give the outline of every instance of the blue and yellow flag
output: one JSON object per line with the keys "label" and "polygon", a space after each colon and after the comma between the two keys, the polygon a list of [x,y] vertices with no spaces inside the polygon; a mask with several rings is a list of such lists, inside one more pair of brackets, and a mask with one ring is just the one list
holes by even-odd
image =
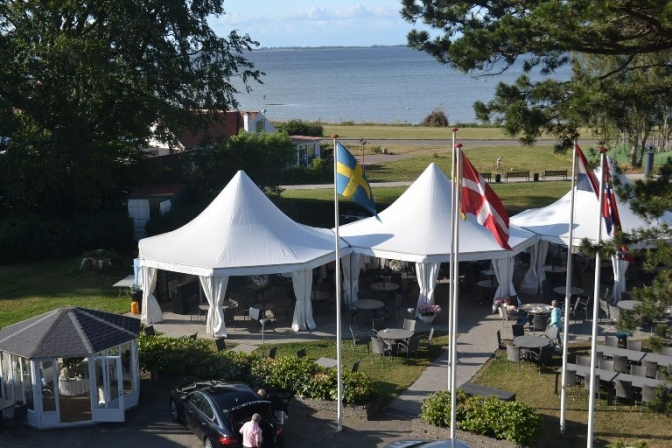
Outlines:
{"label": "blue and yellow flag", "polygon": [[338,193],[358,204],[377,216],[372,190],[364,173],[361,166],[356,159],[344,146],[338,142],[336,143],[338,160],[337,167],[336,186]]}

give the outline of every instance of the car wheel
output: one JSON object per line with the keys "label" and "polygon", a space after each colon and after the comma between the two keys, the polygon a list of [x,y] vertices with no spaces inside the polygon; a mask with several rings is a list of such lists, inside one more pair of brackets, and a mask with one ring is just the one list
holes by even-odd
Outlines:
{"label": "car wheel", "polygon": [[207,448],[213,448],[213,445],[210,439],[209,438],[205,438],[204,443],[204,447]]}
{"label": "car wheel", "polygon": [[170,401],[170,411],[171,417],[174,421],[179,422],[180,422],[180,420],[179,409],[177,404],[172,398]]}

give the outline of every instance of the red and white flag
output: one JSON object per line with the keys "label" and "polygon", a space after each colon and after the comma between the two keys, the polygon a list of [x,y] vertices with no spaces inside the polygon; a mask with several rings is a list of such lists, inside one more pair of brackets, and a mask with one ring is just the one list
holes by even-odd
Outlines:
{"label": "red and white flag", "polygon": [[469,161],[464,153],[461,153],[462,157],[462,190],[461,209],[463,214],[470,213],[476,216],[478,222],[489,230],[493,235],[500,246],[505,249],[512,250],[508,243],[509,237],[509,218],[500,199],[494,191],[485,181]]}

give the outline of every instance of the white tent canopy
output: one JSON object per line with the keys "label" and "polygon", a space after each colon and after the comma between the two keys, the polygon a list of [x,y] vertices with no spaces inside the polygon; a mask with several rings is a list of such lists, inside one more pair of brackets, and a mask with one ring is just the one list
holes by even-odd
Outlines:
{"label": "white tent canopy", "polygon": [[[243,171],[239,171],[222,191],[202,213],[184,226],[171,232],[143,239],[139,243],[139,256],[144,272],[159,269],[190,274],[199,276],[210,306],[207,321],[208,333],[214,336],[226,336],[221,306],[224,300],[229,276],[237,276],[308,271],[335,259],[335,236],[333,231],[305,226],[292,220],[274,205]],[[161,312],[150,288],[143,292],[143,322],[150,323],[162,320]],[[293,329],[315,328],[310,310],[301,310],[301,322],[294,320]],[[345,243],[341,241],[342,255],[346,255],[350,252]],[[300,278],[312,282],[312,275],[305,275]]]}
{"label": "white tent canopy", "polygon": [[[451,182],[436,164],[431,164],[398,199],[379,215],[379,219],[372,217],[340,227],[339,234],[352,248],[354,252],[365,255],[411,262],[415,262],[418,269],[418,278],[428,283],[428,291],[421,290],[419,304],[425,302],[433,303],[433,291],[438,273],[438,264],[450,261],[451,241],[450,229],[451,217]],[[494,260],[507,259],[514,256],[537,241],[536,236],[530,232],[515,226],[511,226],[509,244],[513,250],[508,251],[500,247],[489,230],[479,224],[473,215],[467,215],[466,220],[459,219],[459,261]],[[514,294],[510,279],[498,279],[503,287],[502,295]],[[432,273],[433,280],[424,274],[425,269]]]}
{"label": "white tent canopy", "polygon": [[[555,202],[543,208],[530,209],[510,218],[510,222],[533,232],[538,235],[540,239],[552,243],[565,246],[569,246],[569,225],[571,209],[571,190],[561,198]],[[598,220],[598,198],[594,192],[579,190],[575,187],[573,245],[580,246],[582,239],[586,238],[593,242],[597,242],[598,221],[602,226],[602,240],[610,239],[603,219]],[[623,233],[630,233],[637,228],[644,228],[657,226],[662,222],[672,224],[672,213],[667,212],[659,219],[649,222],[632,211],[629,204],[617,197],[617,205]],[[615,281],[613,293],[614,300],[618,301],[620,297],[620,291],[625,291],[625,272],[628,266],[611,259],[616,267],[614,277]],[[614,174],[613,177],[618,176],[622,185],[633,184],[625,175]],[[610,161],[612,168],[609,172],[616,173],[613,161]],[[595,172],[599,180],[600,174],[599,167]],[[543,266],[543,259],[537,264]]]}

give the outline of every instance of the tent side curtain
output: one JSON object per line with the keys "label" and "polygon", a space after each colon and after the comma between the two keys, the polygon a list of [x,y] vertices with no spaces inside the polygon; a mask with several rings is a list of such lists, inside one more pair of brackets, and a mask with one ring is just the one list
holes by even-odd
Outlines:
{"label": "tent side curtain", "polygon": [[440,263],[416,263],[416,273],[420,291],[416,306],[416,310],[421,305],[426,303],[430,304],[434,304],[434,292],[438,279]]}
{"label": "tent side curtain", "polygon": [[343,276],[343,302],[347,305],[351,305],[354,301],[358,300],[359,287],[358,286],[361,267],[363,256],[362,256],[354,252],[347,256],[341,257],[341,268]]}
{"label": "tent side curtain", "polygon": [[311,296],[313,275],[312,274],[312,269],[305,270],[292,272],[292,279],[296,300],[292,326],[293,331],[306,330],[312,330],[317,328],[313,318]]}
{"label": "tent side curtain", "polygon": [[[493,310],[494,308],[494,301],[499,297],[508,297],[517,295],[515,288],[512,281],[513,277],[515,263],[513,257],[509,257],[495,260],[492,260],[492,264],[499,285],[493,298]],[[520,298],[519,303],[520,305]]]}
{"label": "tent side curtain", "polygon": [[160,307],[153,293],[155,289],[157,281],[157,270],[143,265],[142,272],[143,283],[146,287],[143,288],[143,296],[141,320],[142,324],[149,324],[158,323],[163,321],[163,315]]}
{"label": "tent side curtain", "polygon": [[229,277],[225,276],[219,276],[217,277],[199,277],[201,285],[206,296],[209,306],[206,323],[206,333],[213,337],[223,337],[227,336],[227,331],[225,325],[223,308]]}

